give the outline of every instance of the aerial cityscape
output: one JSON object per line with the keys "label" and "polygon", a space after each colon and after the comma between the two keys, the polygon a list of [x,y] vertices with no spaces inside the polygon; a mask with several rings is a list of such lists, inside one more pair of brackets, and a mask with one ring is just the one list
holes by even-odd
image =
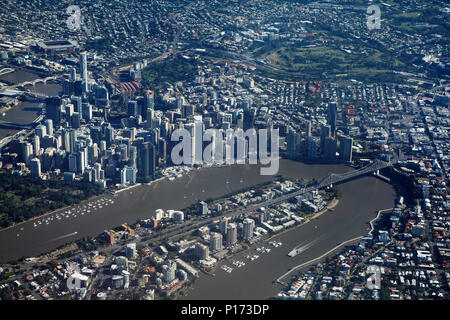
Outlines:
{"label": "aerial cityscape", "polygon": [[108,0],[4,0],[0,12],[0,300],[450,300],[450,108],[450,5],[448,1],[290,0]]}

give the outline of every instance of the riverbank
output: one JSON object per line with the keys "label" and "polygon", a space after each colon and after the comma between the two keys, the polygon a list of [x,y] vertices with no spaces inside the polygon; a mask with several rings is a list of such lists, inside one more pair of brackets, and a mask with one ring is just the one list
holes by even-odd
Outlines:
{"label": "riverbank", "polygon": [[[343,242],[328,251],[322,255],[316,258],[310,260],[300,265],[296,266],[278,278],[277,278],[276,282],[286,286],[288,285],[284,283],[281,280],[293,272],[311,264],[319,261],[338,249],[339,249],[348,244],[356,241],[361,239],[364,236],[360,236],[353,238]],[[374,230],[374,222],[379,219],[381,213],[387,212],[391,212],[394,208],[388,208],[390,209],[379,210],[376,217],[369,222],[371,229],[368,233],[372,233]]]}
{"label": "riverbank", "polygon": [[292,228],[287,229],[273,235],[266,240],[264,241],[269,241],[283,234],[284,233],[291,231],[294,229],[299,228],[310,222],[310,221],[319,217],[323,214],[329,211],[330,209],[334,209],[339,203],[339,199],[335,198],[334,198],[326,208],[308,217],[301,223]]}
{"label": "riverbank", "polygon": [[83,200],[76,204],[68,206],[65,206],[52,211],[47,212],[41,215],[36,216],[21,222],[15,223],[10,226],[3,228],[0,229],[0,233],[8,230],[34,221],[43,218],[47,217],[47,216],[59,213],[62,211],[72,208],[73,206],[77,206],[86,204],[88,202],[96,200],[101,198],[105,196],[106,192],[102,194],[93,196],[87,199]]}

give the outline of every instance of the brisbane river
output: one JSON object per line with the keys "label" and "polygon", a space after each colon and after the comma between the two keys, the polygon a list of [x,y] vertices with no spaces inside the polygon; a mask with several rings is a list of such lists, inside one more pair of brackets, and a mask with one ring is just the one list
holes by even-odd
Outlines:
{"label": "brisbane river", "polygon": [[[133,223],[140,219],[150,218],[158,208],[167,209],[182,209],[201,200],[216,198],[253,185],[275,179],[273,176],[260,176],[259,165],[234,165],[229,167],[215,168],[206,168],[194,170],[180,178],[170,181],[164,179],[151,184],[138,186],[114,195],[106,194],[99,199],[113,200],[114,204],[104,205],[96,205],[96,209],[83,215],[60,214],[68,209],[63,209],[58,212],[0,231],[0,262],[26,257],[35,256],[53,249],[65,243],[87,236],[95,236],[103,231],[125,223]],[[322,253],[333,247],[338,242],[347,240],[364,233],[367,228],[366,223],[373,218],[378,210],[392,207],[395,200],[394,190],[390,185],[374,177],[365,177],[339,186],[342,198],[334,211],[326,213],[307,225],[281,236],[282,247],[274,248],[267,258],[280,252],[280,258],[305,239],[317,242],[303,254],[292,259],[292,265],[297,264],[304,257],[308,257],[311,251]],[[279,173],[287,178],[314,178],[319,179],[330,172],[341,173],[354,169],[338,165],[312,165],[281,159]],[[226,276],[231,278],[239,276],[239,272],[252,267],[249,265]],[[254,261],[254,265],[264,262],[265,257]],[[201,285],[198,292],[193,292],[193,296],[201,296]],[[95,201],[84,201],[79,207]],[[313,223],[318,228],[311,229]],[[221,279],[219,271],[216,279]],[[290,266],[284,265],[282,271]],[[197,283],[202,284],[202,278]]]}
{"label": "brisbane river", "polygon": [[[28,125],[36,119],[42,110],[43,103],[43,99],[29,99],[20,103],[16,106],[6,111],[4,116],[2,113],[0,116],[0,139],[2,139],[13,134],[17,133],[19,129],[9,127],[8,123],[23,125]],[[0,80],[6,80],[12,83],[19,83],[40,78],[35,74],[25,70],[17,70],[17,71],[4,75],[0,76]],[[62,88],[59,84],[49,82],[46,84],[40,83],[30,87],[26,87],[31,91],[49,95],[57,95]]]}

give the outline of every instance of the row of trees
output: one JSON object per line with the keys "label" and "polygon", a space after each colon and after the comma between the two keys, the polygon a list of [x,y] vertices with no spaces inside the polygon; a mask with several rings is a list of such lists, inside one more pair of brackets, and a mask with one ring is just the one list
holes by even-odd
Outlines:
{"label": "row of trees", "polygon": [[27,176],[12,175],[9,171],[0,174],[0,228],[7,227],[15,223],[24,221],[47,212],[66,206],[75,204],[92,196],[101,194],[103,192],[101,188],[88,183],[79,182],[76,183],[66,182],[62,180],[45,180],[37,179]]}

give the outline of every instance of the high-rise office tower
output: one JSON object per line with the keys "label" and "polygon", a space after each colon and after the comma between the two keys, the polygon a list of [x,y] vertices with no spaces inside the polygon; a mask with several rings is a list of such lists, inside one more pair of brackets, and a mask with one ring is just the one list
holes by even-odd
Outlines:
{"label": "high-rise office tower", "polygon": [[109,103],[109,93],[107,89],[104,85],[99,86],[98,84],[95,88],[95,105],[98,107],[106,107]]}
{"label": "high-rise office tower", "polygon": [[77,155],[75,154],[69,154],[68,159],[68,170],[71,172],[76,173],[78,171],[77,168],[78,161],[77,160]]}
{"label": "high-rise office tower", "polygon": [[76,81],[77,74],[76,69],[77,68],[72,67],[71,70],[70,76],[70,80],[73,82]]}
{"label": "high-rise office tower", "polygon": [[35,130],[35,134],[41,138],[39,139],[43,139],[47,134],[47,131],[46,127],[42,124],[41,124],[37,126],[36,126]]}
{"label": "high-rise office tower", "polygon": [[82,111],[81,109],[82,119],[83,119],[88,122],[92,120],[92,106],[88,103],[82,103]]}
{"label": "high-rise office tower", "polygon": [[76,149],[77,135],[77,131],[74,129],[70,129],[69,134],[70,149],[70,153],[73,153],[77,151]]}
{"label": "high-rise office tower", "polygon": [[99,149],[97,144],[95,143],[92,144],[92,145],[88,147],[89,163],[90,164],[92,165],[96,163],[96,162],[99,157]]}
{"label": "high-rise office tower", "polygon": [[72,115],[71,120],[71,124],[72,128],[76,129],[80,128],[81,124],[81,114],[78,112],[74,112]]}
{"label": "high-rise office tower", "polygon": [[77,172],[81,174],[83,174],[85,170],[85,155],[84,148],[83,150],[79,150],[76,154],[77,158]]}
{"label": "high-rise office tower", "polygon": [[312,125],[311,121],[309,119],[306,123],[306,135],[307,139],[309,137],[311,137]]}
{"label": "high-rise office tower", "polygon": [[115,136],[114,127],[113,129],[110,125],[105,128],[105,136],[106,144],[108,147],[114,142]]}
{"label": "high-rise office tower", "polygon": [[38,157],[40,153],[40,137],[37,135],[35,135],[33,139],[33,148],[34,152],[33,153],[35,157]]}
{"label": "high-rise office tower", "polygon": [[33,157],[33,148],[32,144],[28,142],[24,142],[22,145],[22,150],[23,160],[27,166],[29,166]]}
{"label": "high-rise office tower", "polygon": [[327,125],[323,125],[321,128],[320,143],[320,148],[322,153],[324,153],[325,147],[325,141],[326,139],[331,137],[331,126]]}
{"label": "high-rise office tower", "polygon": [[309,159],[313,159],[317,158],[317,143],[315,139],[311,137],[307,139],[307,154]]}
{"label": "high-rise office tower", "polygon": [[150,129],[152,128],[154,115],[154,110],[152,109],[147,109],[147,113],[146,117],[147,121],[147,128]]}
{"label": "high-rise office tower", "polygon": [[300,135],[296,132],[292,130],[290,130],[290,131],[287,138],[287,151],[289,158],[293,158],[299,155],[300,144],[301,140]]}
{"label": "high-rise office tower", "polygon": [[339,139],[340,144],[339,149],[340,159],[347,162],[351,162],[352,160],[352,151],[353,139],[349,137],[344,136],[340,136]]}
{"label": "high-rise office tower", "polygon": [[249,107],[248,108],[244,108],[243,119],[243,130],[245,131],[249,129],[254,127],[254,121],[256,114],[256,110]]}
{"label": "high-rise office tower", "polygon": [[41,175],[41,167],[40,160],[37,158],[33,158],[31,161],[31,176],[37,178],[39,178]]}
{"label": "high-rise office tower", "polygon": [[87,64],[87,54],[86,52],[82,52],[80,58],[80,69],[82,84],[82,89],[83,93],[87,93],[89,91],[88,87],[88,83]]}
{"label": "high-rise office tower", "polygon": [[71,96],[71,103],[73,104],[73,108],[72,112],[80,112],[82,107],[82,98],[79,96]]}
{"label": "high-rise office tower", "polygon": [[135,258],[137,255],[137,248],[136,243],[129,243],[131,244],[127,244],[125,248],[125,256],[128,258]]}
{"label": "high-rise office tower", "polygon": [[201,164],[203,160],[203,126],[204,126],[201,115],[197,116],[194,116],[194,128],[195,132],[194,136],[195,140],[194,145],[195,149],[195,153],[193,158],[196,164]]}
{"label": "high-rise office tower", "polygon": [[[183,156],[187,158],[186,161],[186,165],[192,165],[192,167],[195,163],[195,158],[196,146],[195,148],[196,140],[196,132],[195,127],[197,126],[193,123],[188,123],[183,127],[190,133],[191,137],[190,146],[190,150],[183,150],[183,152],[187,152]],[[189,151],[190,151],[191,154],[189,156]]]}
{"label": "high-rise office tower", "polygon": [[63,128],[62,137],[62,141],[63,147],[65,151],[70,153],[70,132],[68,130],[64,129]]}
{"label": "high-rise office tower", "polygon": [[149,177],[154,175],[156,167],[156,149],[152,143],[148,142],[143,142],[138,148],[137,162],[138,176],[143,177]]}
{"label": "high-rise office tower", "polygon": [[145,90],[144,92],[144,96],[146,100],[146,104],[147,110],[150,109],[154,109],[154,91],[152,90]]}
{"label": "high-rise office tower", "polygon": [[329,102],[331,103],[328,103],[328,107],[327,118],[328,124],[331,128],[331,137],[335,137],[336,130],[336,126],[337,108],[337,103],[333,102]]}
{"label": "high-rise office tower", "polygon": [[46,119],[44,123],[45,123],[45,124],[47,135],[52,136],[54,135],[53,124],[53,120],[51,119]]}
{"label": "high-rise office tower", "polygon": [[54,125],[55,124],[59,124],[61,120],[61,108],[62,102],[61,98],[56,96],[57,97],[47,97],[45,101],[45,106],[46,118],[49,119],[53,120]]}
{"label": "high-rise office tower", "polygon": [[74,111],[74,105],[70,103],[65,106],[65,116],[66,120],[69,120],[71,117]]}
{"label": "high-rise office tower", "polygon": [[136,117],[138,114],[138,105],[137,101],[133,100],[129,100],[127,103],[127,116],[130,117]]}
{"label": "high-rise office tower", "polygon": [[130,146],[130,154],[128,164],[131,167],[135,169],[137,169],[137,150],[136,146]]}
{"label": "high-rise office tower", "polygon": [[324,158],[330,160],[334,160],[336,157],[337,147],[337,143],[335,139],[328,137],[326,138],[325,139],[324,145],[323,156]]}

